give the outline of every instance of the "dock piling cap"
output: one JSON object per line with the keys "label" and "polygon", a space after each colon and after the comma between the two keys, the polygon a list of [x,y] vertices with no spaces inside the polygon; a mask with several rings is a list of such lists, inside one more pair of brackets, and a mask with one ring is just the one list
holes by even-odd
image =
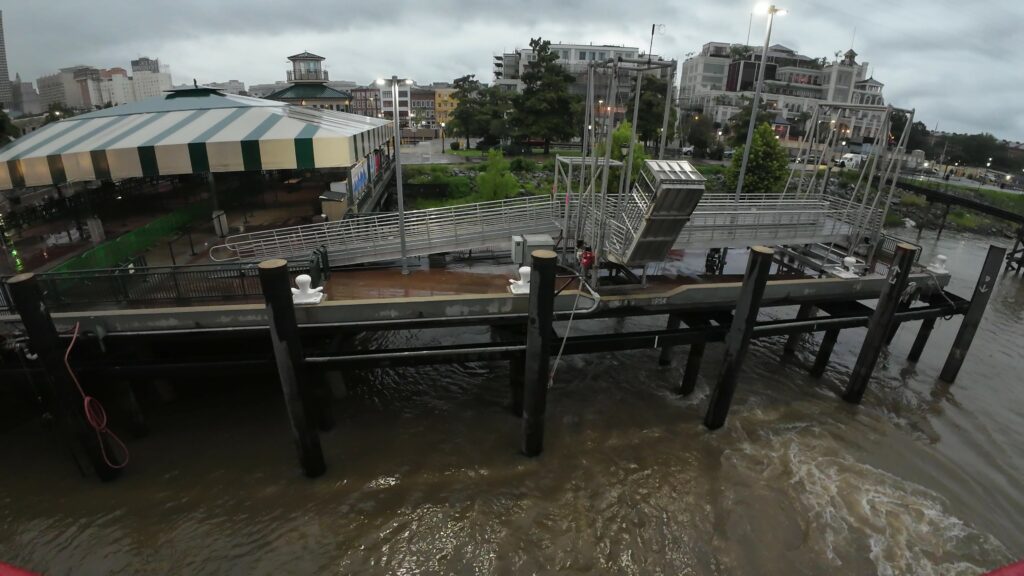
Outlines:
{"label": "dock piling cap", "polygon": [[262,269],[267,270],[275,269],[287,266],[287,261],[284,259],[276,258],[262,261],[258,264],[258,268]]}
{"label": "dock piling cap", "polygon": [[534,250],[531,254],[532,258],[545,259],[554,259],[558,257],[554,251],[543,249],[538,250]]}
{"label": "dock piling cap", "polygon": [[773,255],[774,251],[772,248],[764,246],[753,246],[750,248],[752,252],[756,252],[767,255]]}
{"label": "dock piling cap", "polygon": [[34,273],[28,272],[30,273],[22,273],[14,276],[7,279],[6,283],[10,285],[20,283],[28,280],[34,277]]}

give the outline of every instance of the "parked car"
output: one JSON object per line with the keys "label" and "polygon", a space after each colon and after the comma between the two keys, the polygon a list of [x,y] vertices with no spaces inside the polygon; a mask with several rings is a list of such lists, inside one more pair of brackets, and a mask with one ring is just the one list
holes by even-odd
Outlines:
{"label": "parked car", "polygon": [[727,159],[731,159],[734,155],[734,149],[728,149],[723,152],[723,158]]}
{"label": "parked car", "polygon": [[694,152],[695,147],[692,145],[688,146],[686,146],[681,149],[682,154],[685,156],[692,156]]}

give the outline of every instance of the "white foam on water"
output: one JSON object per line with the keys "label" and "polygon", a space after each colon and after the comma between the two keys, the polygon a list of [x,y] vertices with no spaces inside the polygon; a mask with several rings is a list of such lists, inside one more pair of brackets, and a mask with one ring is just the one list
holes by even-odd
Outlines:
{"label": "white foam on water", "polygon": [[789,429],[759,432],[727,454],[725,460],[743,471],[776,485],[783,485],[797,507],[807,511],[807,545],[820,549],[829,562],[838,567],[848,560],[862,556],[866,548],[879,575],[911,574],[932,575],[978,574],[995,565],[1012,561],[1011,553],[995,538],[972,528],[948,511],[948,503],[935,492],[855,460],[822,431],[810,437],[808,430]]}

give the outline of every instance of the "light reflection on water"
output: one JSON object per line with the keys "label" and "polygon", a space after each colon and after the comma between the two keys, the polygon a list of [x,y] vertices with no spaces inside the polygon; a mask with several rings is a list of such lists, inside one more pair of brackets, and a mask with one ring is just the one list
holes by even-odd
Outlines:
{"label": "light reflection on water", "polygon": [[[904,362],[917,326],[904,326],[880,360],[862,407],[845,406],[837,397],[852,369],[864,330],[843,331],[826,376],[817,381],[805,375],[820,336],[802,344],[795,359],[780,361],[782,338],[754,341],[726,428],[709,434],[700,426],[710,383],[718,371],[720,345],[710,345],[696,394],[680,399],[670,391],[681,377],[685,346],[673,368],[658,368],[656,351],[566,357],[549,400],[546,450],[538,460],[518,456],[519,422],[506,411],[507,367],[498,363],[361,372],[348,379],[349,397],[336,405],[339,426],[323,436],[328,475],[311,482],[299,476],[279,396],[270,386],[239,396],[184,397],[151,414],[152,436],[133,442],[132,468],[119,481],[105,486],[76,476],[52,441],[34,423],[4,435],[0,451],[0,559],[52,574],[489,573],[547,572],[665,574],[786,573],[974,574],[1024,555],[1024,502],[1018,486],[1024,467],[1020,345],[1024,340],[1024,283],[1002,277],[957,385],[945,387],[935,380],[960,320],[939,323],[918,366]],[[925,259],[937,249],[950,256],[954,291],[968,297],[985,251],[984,239],[950,236],[926,250]],[[457,333],[423,331],[405,335],[384,335],[392,345],[450,342]],[[622,329],[660,328],[663,318],[627,319]]]}

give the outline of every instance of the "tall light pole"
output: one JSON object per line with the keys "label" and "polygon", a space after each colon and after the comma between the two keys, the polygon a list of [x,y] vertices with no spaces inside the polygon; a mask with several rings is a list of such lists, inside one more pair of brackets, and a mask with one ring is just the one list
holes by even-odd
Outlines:
{"label": "tall light pole", "polygon": [[[399,222],[400,247],[402,274],[409,275],[406,251],[406,241],[404,215],[404,201],[400,155],[401,137],[399,111],[399,96],[398,89],[399,83],[412,84],[412,80],[406,79],[402,80],[393,75],[390,81],[393,99],[392,107],[394,127],[395,151],[395,169]],[[379,77],[376,82],[382,86],[389,81]]]}
{"label": "tall light pole", "polygon": [[739,173],[737,181],[737,187],[734,200],[739,201],[742,190],[755,128],[757,115],[765,72],[769,44],[775,14],[785,14],[785,10],[779,9],[773,4],[767,7],[768,14],[767,29],[756,82],[754,99],[751,104],[751,115]]}
{"label": "tall light pole", "polygon": [[446,153],[445,152],[445,134],[444,130],[446,125],[444,121],[440,123],[441,133],[441,138],[442,154]]}

